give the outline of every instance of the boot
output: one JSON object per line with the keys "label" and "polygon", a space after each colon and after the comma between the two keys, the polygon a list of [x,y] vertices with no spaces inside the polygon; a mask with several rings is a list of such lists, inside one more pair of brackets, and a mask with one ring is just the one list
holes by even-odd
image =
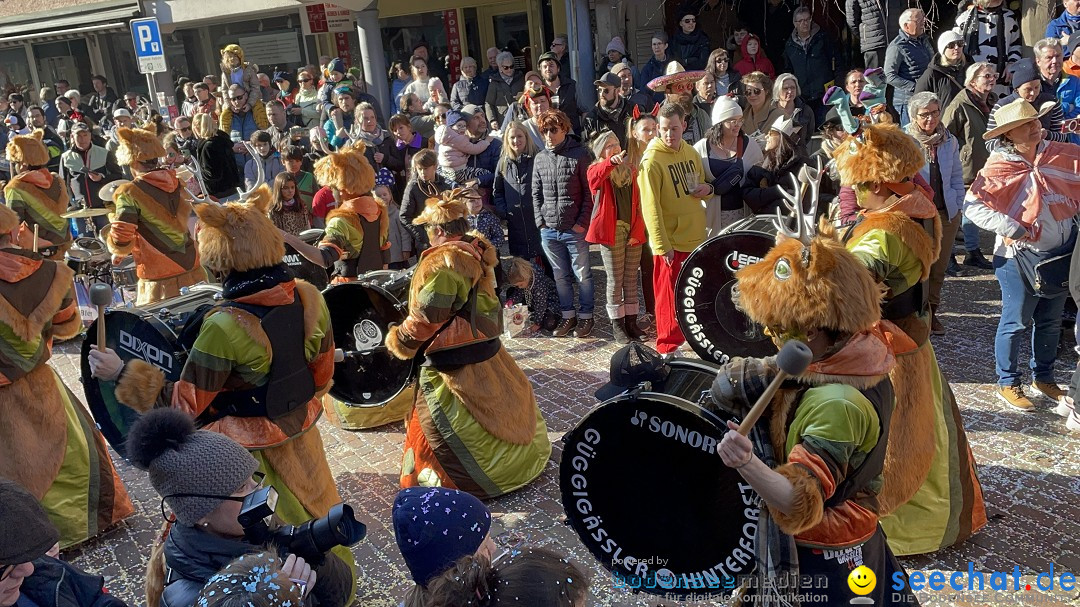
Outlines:
{"label": "boot", "polygon": [[624,322],[625,332],[631,340],[638,341],[642,341],[646,335],[640,328],[637,323],[637,314],[627,315],[624,318]]}
{"label": "boot", "polygon": [[970,266],[986,270],[993,269],[992,263],[984,257],[983,253],[978,249],[967,252],[962,265]]}
{"label": "boot", "polygon": [[612,324],[612,329],[613,337],[616,343],[622,345],[628,344],[632,339],[625,330],[625,318],[614,318],[611,320]]}
{"label": "boot", "polygon": [[938,318],[937,311],[938,306],[930,306],[931,318],[931,335],[944,335],[946,332],[945,328]]}
{"label": "boot", "polygon": [[575,330],[574,331],[574,336],[578,338],[584,338],[589,336],[593,330],[594,322],[593,318],[583,318],[578,322]]}
{"label": "boot", "polygon": [[575,316],[571,318],[562,318],[552,333],[554,337],[563,337],[570,333],[577,325],[577,320]]}

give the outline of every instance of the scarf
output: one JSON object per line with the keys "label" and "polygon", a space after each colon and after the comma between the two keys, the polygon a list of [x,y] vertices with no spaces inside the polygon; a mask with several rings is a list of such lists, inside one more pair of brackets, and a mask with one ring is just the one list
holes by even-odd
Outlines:
{"label": "scarf", "polygon": [[274,287],[280,284],[294,280],[293,274],[283,262],[273,266],[258,268],[244,272],[232,271],[226,276],[223,282],[223,298],[231,300],[240,299]]}
{"label": "scarf", "polygon": [[940,144],[945,138],[946,133],[943,123],[939,122],[934,132],[928,135],[912,121],[906,127],[907,133],[913,137],[919,143],[928,164],[937,162],[937,149]]}
{"label": "scarf", "polygon": [[1060,221],[1076,215],[1080,209],[1080,162],[1072,145],[1052,141],[1043,143],[1032,164],[998,153],[993,153],[970,187],[970,193],[990,208],[1020,222],[1038,240],[1040,227],[1035,223],[1045,204],[1050,205],[1051,214],[1055,220]]}
{"label": "scarf", "polygon": [[373,197],[369,196],[361,196],[349,199],[342,202],[341,208],[349,209],[362,217],[369,222],[375,222],[379,217],[381,212],[385,208],[380,201]]}

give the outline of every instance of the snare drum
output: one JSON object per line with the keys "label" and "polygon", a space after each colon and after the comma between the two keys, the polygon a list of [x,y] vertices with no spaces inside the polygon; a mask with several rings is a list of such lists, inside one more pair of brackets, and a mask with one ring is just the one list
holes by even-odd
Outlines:
{"label": "snare drum", "polygon": [[120,287],[135,287],[138,283],[138,279],[135,261],[130,256],[122,260],[119,264],[112,266],[110,272],[115,286]]}
{"label": "snare drum", "polygon": [[720,234],[704,242],[684,261],[676,285],[677,320],[689,346],[704,360],[723,363],[731,356],[765,356],[777,353],[776,347],[764,333],[762,327],[751,321],[733,303],[732,295],[737,286],[734,274],[738,269],[761,260],[774,245],[777,230],[770,216],[754,216],[735,222]]}
{"label": "snare drum", "polygon": [[[201,318],[208,308],[221,298],[221,287],[208,286],[140,308],[106,310],[106,344],[125,361],[141,359],[161,369],[168,381],[178,381],[188,353],[198,333],[184,330],[194,318]],[[90,349],[96,346],[96,338],[88,338],[83,341],[81,356],[81,370],[86,400],[98,426],[106,439],[123,457],[126,437],[131,424],[137,419],[139,413],[115,401],[111,391],[103,391],[97,379],[91,376],[88,359]],[[87,336],[96,336],[96,324],[88,329]]]}
{"label": "snare drum", "polygon": [[71,247],[65,254],[65,262],[79,275],[96,275],[100,273],[97,269],[109,263],[110,255],[103,243],[95,238],[91,237],[77,237]]}
{"label": "snare drum", "polygon": [[[328,274],[325,268],[314,263],[298,253],[294,248],[286,243],[283,261],[288,267],[295,277],[307,281],[320,290],[325,289],[329,282]],[[322,238],[325,230],[317,229],[310,229],[300,233],[298,237],[307,244],[316,245]]]}

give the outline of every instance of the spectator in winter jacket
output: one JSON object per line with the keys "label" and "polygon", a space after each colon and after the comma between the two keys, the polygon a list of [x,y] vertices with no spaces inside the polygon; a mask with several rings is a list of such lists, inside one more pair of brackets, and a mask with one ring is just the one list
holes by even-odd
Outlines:
{"label": "spectator in winter jacket", "polygon": [[688,7],[678,12],[679,22],[679,27],[671,38],[672,52],[688,70],[704,70],[706,63],[711,47],[709,38],[697,25],[697,13],[688,5],[683,5]]}
{"label": "spectator in winter jacket", "polygon": [[914,92],[933,92],[939,101],[941,108],[946,108],[954,97],[963,89],[964,72],[966,68],[966,62],[963,43],[963,39],[956,33],[951,30],[945,30],[939,37],[937,43],[938,54],[934,58],[929,66],[917,81]]}
{"label": "spectator in winter jacket", "polygon": [[774,109],[769,119],[771,125],[777,118],[782,117],[794,122],[795,127],[790,136],[794,144],[808,153],[808,149],[811,138],[816,131],[816,121],[812,111],[802,100],[797,79],[791,74],[781,74],[773,84],[772,105]]}
{"label": "spectator in winter jacket", "polygon": [[552,107],[562,112],[569,118],[573,132],[581,132],[581,113],[578,107],[576,96],[576,84],[569,76],[569,72],[562,74],[560,62],[554,53],[545,53],[538,58],[537,68],[543,78],[545,85],[551,92]]}
{"label": "spectator in winter jacket", "polygon": [[256,131],[251,137],[250,142],[259,156],[250,158],[245,165],[244,173],[245,189],[250,190],[256,186],[258,177],[258,165],[262,164],[263,176],[263,182],[272,183],[274,179],[279,173],[284,172],[284,167],[279,153],[272,145],[271,135],[265,131]]}
{"label": "spectator in winter jacket", "polygon": [[[563,338],[572,331],[577,338],[590,336],[593,326],[594,295],[588,243],[585,238],[592,212],[593,204],[587,176],[589,153],[576,139],[569,137],[570,120],[562,111],[550,110],[538,116],[537,120],[546,148],[538,153],[533,165],[531,189],[536,224],[540,231],[542,247],[553,271],[559,296],[562,319],[552,335]],[[574,304],[574,282],[578,285],[578,306]]]}
{"label": "spectator in winter jacket", "polygon": [[236,44],[230,44],[221,49],[221,85],[222,89],[229,89],[233,84],[238,85],[245,90],[250,100],[262,100],[262,94],[261,85],[258,79],[258,69],[256,65],[244,62],[244,54],[242,48]]}
{"label": "spectator in winter jacket", "polygon": [[56,171],[60,165],[60,156],[66,148],[64,140],[52,127],[47,124],[45,115],[43,110],[40,106],[32,104],[27,107],[27,126],[32,131],[40,128],[44,132],[43,141],[49,154],[50,160],[47,166],[52,171]]}
{"label": "spectator in winter jacket", "polygon": [[275,99],[265,103],[265,110],[267,119],[269,124],[265,130],[269,133],[272,139],[273,148],[280,150],[282,146],[288,143],[290,138],[289,132],[290,126],[287,119],[286,110],[283,102],[279,99]]}
{"label": "spectator in winter jacket", "polygon": [[380,150],[384,155],[382,166],[390,169],[394,175],[395,181],[393,192],[395,200],[403,201],[404,192],[406,185],[412,178],[412,157],[421,150],[430,147],[430,141],[415,132],[408,117],[403,114],[396,114],[389,120],[389,130],[393,137],[384,140]]}
{"label": "spectator in winter jacket", "polygon": [[740,21],[747,27],[748,31],[759,33],[763,36],[765,53],[775,67],[784,65],[784,51],[793,29],[793,12],[800,3],[793,0],[766,0],[766,2],[741,2],[739,6]]}
{"label": "spectator in winter jacket", "polygon": [[761,42],[759,37],[753,34],[748,34],[743,40],[741,47],[741,52],[742,58],[735,66],[734,70],[740,74],[746,74],[757,71],[764,73],[771,78],[776,78],[776,73],[775,68],[761,47]]}
{"label": "spectator in winter jacket", "polygon": [[461,77],[453,86],[450,96],[450,104],[452,109],[459,110],[467,104],[480,105],[484,103],[490,81],[477,74],[477,61],[469,56],[462,59],[460,67]]}
{"label": "spectator in winter jacket", "polygon": [[840,81],[845,71],[839,45],[833,37],[813,22],[810,10],[804,7],[795,10],[793,17],[794,29],[786,42],[784,52],[785,72],[793,73],[798,80],[802,94],[802,99],[814,112],[817,122],[823,122],[824,110],[822,100],[828,81]]}
{"label": "spectator in winter jacket", "polygon": [[1008,93],[1006,70],[1008,65],[1020,59],[1022,51],[1020,29],[1014,12],[1006,6],[1004,0],[975,0],[974,4],[957,15],[956,24],[952,29],[963,37],[967,54],[975,62],[988,62],[994,66],[997,73],[1002,76],[995,91],[1000,96]]}
{"label": "spectator in winter jacket", "polygon": [[473,169],[470,174],[478,178],[482,194],[485,198],[485,203],[490,201],[490,189],[493,185],[496,170],[501,153],[502,142],[500,138],[490,136],[490,130],[483,109],[476,105],[468,104],[462,108],[461,114],[467,119],[467,126],[466,133],[472,143],[476,144],[485,139],[490,139],[490,145],[479,153],[468,156],[468,167]]}
{"label": "spectator in winter jacket", "polygon": [[[1061,104],[1056,101],[1053,96],[1044,96],[1038,70],[1032,59],[1025,58],[1011,65],[1011,82],[1014,92],[1000,99],[992,106],[987,129],[994,130],[997,125],[993,115],[999,108],[1010,103],[1019,98],[1031,103],[1033,107],[1041,108],[1044,103],[1050,104],[1051,109],[1044,113],[1040,112],[1039,118],[1044,130],[1044,139],[1052,141],[1071,142],[1070,134],[1062,132],[1061,127],[1065,117]],[[1000,142],[996,140],[987,140],[987,147],[993,153]]]}
{"label": "spectator in winter jacket", "polygon": [[525,127],[519,122],[510,122],[504,131],[502,152],[496,171],[493,189],[493,197],[496,214],[507,223],[509,254],[533,261],[540,259],[543,255],[532,199],[531,183],[533,164],[538,149]]}
{"label": "spectator in winter jacket", "polygon": [[94,88],[94,92],[88,98],[87,105],[91,113],[91,117],[98,123],[107,122],[111,114],[112,108],[117,100],[117,95],[108,85],[106,78],[99,74],[92,77],[92,84]]}
{"label": "spectator in winter jacket", "polygon": [[909,4],[904,0],[845,0],[845,15],[847,24],[851,31],[858,36],[864,64],[865,69],[884,67],[886,49],[889,44],[899,33],[900,15]]}
{"label": "spectator in winter jacket", "polygon": [[412,234],[414,243],[414,252],[419,255],[431,245],[422,226],[413,225],[413,221],[423,210],[428,199],[438,196],[442,192],[453,188],[456,185],[437,173],[437,156],[433,150],[424,149],[412,156],[411,165],[412,165],[411,178],[405,187],[399,213],[399,220],[406,230]]}
{"label": "spectator in winter jacket", "polygon": [[[665,75],[668,64],[676,59],[668,52],[669,44],[669,39],[666,33],[659,31],[652,36],[651,42],[652,57],[640,68],[637,83],[639,89],[648,91],[648,83],[656,78]],[[664,99],[662,92],[653,92],[652,99],[654,103],[662,103]],[[647,110],[652,108],[644,108]]]}
{"label": "spectator in winter jacket", "polygon": [[663,91],[665,95],[665,103],[676,103],[682,106],[684,111],[683,126],[683,138],[692,145],[702,138],[711,124],[710,114],[694,104],[694,84],[706,75],[701,71],[688,72],[677,62],[672,62],[668,66],[666,75],[649,83],[654,91]]}
{"label": "spectator in winter jacket", "polygon": [[705,71],[713,77],[715,87],[718,97],[731,93],[737,94],[741,93],[740,84],[741,72],[731,67],[731,58],[729,52],[725,49],[715,49],[710,54]]}
{"label": "spectator in winter jacket", "polygon": [[236,163],[233,151],[235,144],[227,133],[215,128],[215,125],[208,114],[197,114],[193,119],[193,128],[197,141],[195,159],[200,165],[208,194],[220,200],[236,196],[236,189],[243,184],[243,177],[240,168]]}
{"label": "spectator in winter jacket", "polygon": [[925,15],[921,9],[907,9],[900,16],[901,32],[890,42],[886,54],[884,72],[888,85],[893,87],[893,106],[900,115],[900,126],[906,126],[909,121],[907,103],[914,91],[917,81],[930,65],[934,55],[934,50],[925,32]]}
{"label": "spectator in winter jacket", "polygon": [[244,144],[257,130],[265,130],[269,125],[262,100],[258,98],[252,103],[246,91],[241,85],[234,84],[229,87],[226,93],[228,97],[228,102],[226,110],[222,112],[220,119],[220,130],[227,132],[234,143],[234,151],[238,168],[242,168],[246,164],[248,152]]}
{"label": "spectator in winter jacket", "polygon": [[632,113],[635,106],[638,107],[640,112],[649,112],[655,104],[651,91],[642,91],[635,87],[634,80],[634,70],[629,64],[621,63],[614,66],[610,71],[619,77],[620,81],[619,95],[628,105]]}
{"label": "spectator in winter jacket", "polygon": [[560,72],[564,74],[567,79],[571,78],[572,74],[572,69],[568,41],[568,36],[565,34],[557,34],[553,39],[549,49],[550,52],[555,55],[559,64]]}
{"label": "spectator in winter jacket", "polygon": [[[1071,34],[1080,30],[1080,0],[1062,0],[1063,8],[1064,9],[1060,15],[1049,22],[1046,27],[1045,36],[1049,38],[1057,38],[1064,47],[1067,44],[1068,38]],[[1069,57],[1071,53],[1066,53],[1064,57]]]}
{"label": "spectator in winter jacket", "polygon": [[[103,186],[122,177],[122,173],[114,155],[102,147],[93,145],[89,127],[83,123],[78,123],[72,128],[71,139],[71,147],[61,155],[62,171],[73,199],[80,205],[86,205],[92,208],[102,208],[106,203],[100,199],[99,194]],[[109,223],[107,216],[93,217],[93,222],[99,230]],[[80,229],[86,225],[82,222],[78,222]]]}
{"label": "spectator in winter jacket", "polygon": [[125,607],[125,602],[105,592],[103,577],[89,574],[52,556],[58,552],[59,533],[38,501],[23,487],[10,480],[0,478],[0,527],[4,532],[0,547],[0,607],[27,607],[31,606],[68,607]]}
{"label": "spectator in winter jacket", "polygon": [[605,72],[612,71],[615,66],[623,64],[633,69],[633,63],[627,55],[625,45],[621,38],[616,36],[611,39],[606,48],[605,55],[598,65],[595,73],[599,76]]}
{"label": "spectator in winter jacket", "polygon": [[595,106],[584,116],[582,136],[587,141],[591,140],[598,134],[604,131],[611,131],[618,139],[620,146],[625,146],[626,136],[625,122],[630,113],[630,105],[620,96],[618,91],[621,85],[619,77],[609,72],[605,72],[594,84],[598,93],[598,100]]}
{"label": "spectator in winter jacket", "polygon": [[514,69],[514,58],[511,53],[504,51],[497,55],[497,64],[499,68],[498,76],[491,78],[484,105],[486,116],[492,129],[496,130],[500,128],[507,111],[524,89],[525,80],[523,74]]}
{"label": "spectator in winter jacket", "polygon": [[398,270],[407,268],[413,253],[414,246],[412,234],[406,230],[399,220],[400,214],[400,205],[393,197],[392,192],[395,179],[389,169],[383,168],[378,170],[375,181],[376,185],[373,191],[374,196],[386,205],[387,213],[390,218],[388,238],[390,245],[390,261],[388,265],[388,269]]}
{"label": "spectator in winter jacket", "polygon": [[1064,47],[1055,39],[1050,38],[1037,41],[1033,48],[1035,60],[1039,70],[1043,90],[1048,98],[1055,98],[1057,90],[1065,76],[1063,69]]}
{"label": "spectator in winter jacket", "polygon": [[435,130],[435,140],[440,170],[448,180],[463,183],[471,176],[472,171],[468,171],[469,175],[465,175],[469,156],[483,152],[491,143],[493,137],[489,136],[477,142],[472,142],[467,134],[468,118],[457,111],[452,111],[447,115],[446,124],[438,126]]}
{"label": "spectator in winter jacket", "polygon": [[336,105],[340,112],[333,113],[324,124],[327,140],[333,151],[347,144],[351,139],[349,134],[353,128],[355,120],[355,110],[356,102],[352,90],[343,86],[335,91]]}

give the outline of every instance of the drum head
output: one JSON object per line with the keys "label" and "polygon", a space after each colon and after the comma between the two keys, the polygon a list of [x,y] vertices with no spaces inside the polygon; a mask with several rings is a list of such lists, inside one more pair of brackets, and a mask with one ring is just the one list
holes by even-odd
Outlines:
{"label": "drum head", "polygon": [[390,323],[399,324],[405,319],[405,311],[397,299],[376,285],[356,282],[335,285],[323,292],[330,313],[336,347],[344,351],[346,359],[335,364],[334,381],[329,392],[331,396],[348,404],[358,406],[378,406],[390,401],[410,383],[413,360],[402,361],[390,355],[384,344]]}
{"label": "drum head", "polygon": [[326,269],[312,262],[298,253],[294,248],[285,243],[285,254],[283,261],[295,277],[303,280],[311,284],[320,290],[325,289],[329,282],[328,275]]}
{"label": "drum head", "polygon": [[737,285],[734,275],[737,270],[764,257],[774,244],[774,235],[754,231],[735,231],[715,236],[698,247],[683,263],[676,285],[676,306],[679,325],[690,347],[705,360],[722,363],[732,356],[765,356],[776,353],[776,348],[759,325],[750,321],[732,302],[732,291]]}
{"label": "drum head", "polygon": [[724,589],[724,579],[749,574],[754,568],[753,548],[758,516],[757,496],[735,470],[724,465],[715,448],[727,429],[719,416],[679,398],[653,392],[641,392],[636,398],[625,394],[598,406],[564,437],[565,446],[560,466],[560,491],[567,520],[600,563],[633,588],[674,597],[695,593],[730,593],[731,579]]}

